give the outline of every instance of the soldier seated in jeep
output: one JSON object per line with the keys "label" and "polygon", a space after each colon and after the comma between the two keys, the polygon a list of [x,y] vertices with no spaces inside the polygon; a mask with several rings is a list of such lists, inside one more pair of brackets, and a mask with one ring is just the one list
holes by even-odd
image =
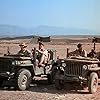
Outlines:
{"label": "soldier seated in jeep", "polygon": [[85,50],[83,50],[82,46],[83,45],[79,43],[77,46],[78,50],[77,48],[76,50],[69,53],[68,56],[78,56],[87,57],[87,54]]}
{"label": "soldier seated in jeep", "polygon": [[97,54],[94,49],[91,49],[91,50],[88,54],[87,56],[92,58],[96,58],[97,56]]}
{"label": "soldier seated in jeep", "polygon": [[[37,54],[37,58],[39,62],[38,65],[40,67],[44,67],[47,62],[49,57],[48,54],[49,54],[47,50],[45,48],[43,43],[41,42],[39,42],[39,49],[36,49]],[[33,50],[33,55],[34,53],[34,48]]]}
{"label": "soldier seated in jeep", "polygon": [[29,57],[31,56],[31,52],[27,49],[27,45],[25,43],[21,43],[20,45],[19,43],[20,49],[17,54],[17,55]]}

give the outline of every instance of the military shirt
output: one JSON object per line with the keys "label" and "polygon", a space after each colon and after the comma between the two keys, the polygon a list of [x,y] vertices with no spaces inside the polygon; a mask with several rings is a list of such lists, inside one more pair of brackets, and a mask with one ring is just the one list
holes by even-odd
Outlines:
{"label": "military shirt", "polygon": [[25,50],[25,51],[20,50],[20,52],[19,50],[17,54],[20,55],[24,56],[29,57],[31,56],[31,52],[29,50]]}
{"label": "military shirt", "polygon": [[78,56],[87,57],[87,54],[85,50],[82,50],[81,52],[77,49],[74,51],[69,53],[69,56]]}

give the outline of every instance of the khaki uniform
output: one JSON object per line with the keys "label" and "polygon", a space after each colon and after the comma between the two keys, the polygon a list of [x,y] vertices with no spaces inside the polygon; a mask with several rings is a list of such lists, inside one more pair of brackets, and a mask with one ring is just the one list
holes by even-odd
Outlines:
{"label": "khaki uniform", "polygon": [[78,56],[87,57],[87,54],[85,50],[82,50],[81,52],[77,49],[74,51],[69,53],[68,55],[71,56]]}
{"label": "khaki uniform", "polygon": [[39,51],[38,53],[38,57],[37,57],[39,61],[42,59],[44,59],[44,63],[46,63],[48,59],[48,51],[46,50],[44,50],[42,55]]}
{"label": "khaki uniform", "polygon": [[31,52],[28,50],[24,50],[26,51],[19,50],[21,51],[17,51],[19,52],[16,54],[21,55],[28,57],[32,56],[31,55]]}

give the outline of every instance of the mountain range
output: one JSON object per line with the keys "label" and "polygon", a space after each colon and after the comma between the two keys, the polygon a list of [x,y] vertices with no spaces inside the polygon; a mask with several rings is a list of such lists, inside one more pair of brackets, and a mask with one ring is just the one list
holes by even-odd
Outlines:
{"label": "mountain range", "polygon": [[36,35],[41,36],[56,35],[100,35],[100,34],[94,31],[86,29],[71,28],[56,27],[52,26],[40,26],[32,28],[23,28],[18,26],[10,25],[2,25],[1,23],[0,28],[0,37],[6,37],[19,36],[23,36]]}

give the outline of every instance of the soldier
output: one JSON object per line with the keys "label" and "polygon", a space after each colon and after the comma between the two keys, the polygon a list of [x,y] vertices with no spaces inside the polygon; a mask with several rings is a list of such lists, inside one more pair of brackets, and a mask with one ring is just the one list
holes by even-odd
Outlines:
{"label": "soldier", "polygon": [[41,42],[39,42],[39,49],[36,49],[36,50],[38,53],[37,60],[38,58],[39,62],[38,66],[40,67],[44,67],[48,60],[48,52],[45,48],[43,43]]}
{"label": "soldier", "polygon": [[98,56],[97,55],[94,49],[91,49],[91,51],[88,55],[88,57],[94,58]]}
{"label": "soldier", "polygon": [[20,49],[17,54],[21,56],[22,55],[23,56],[30,57],[31,56],[31,52],[27,49],[27,45],[25,43],[21,43],[20,45],[19,43]]}
{"label": "soldier", "polygon": [[87,54],[85,50],[83,50],[82,46],[83,45],[79,43],[77,46],[77,49],[74,51],[69,53],[69,56],[78,56],[87,57]]}

